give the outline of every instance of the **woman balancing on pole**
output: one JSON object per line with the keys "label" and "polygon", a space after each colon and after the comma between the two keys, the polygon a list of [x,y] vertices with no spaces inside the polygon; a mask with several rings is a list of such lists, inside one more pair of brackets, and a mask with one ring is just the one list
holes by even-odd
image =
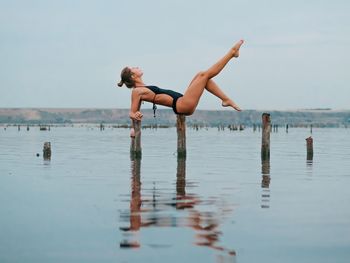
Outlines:
{"label": "woman balancing on pole", "polygon": [[238,105],[233,102],[218,86],[212,79],[214,77],[219,74],[228,62],[233,58],[237,58],[239,55],[239,50],[244,41],[241,40],[233,46],[226,55],[206,71],[201,71],[194,77],[189,86],[183,95],[177,92],[170,90],[162,89],[155,86],[146,85],[142,79],[143,73],[141,69],[137,67],[125,67],[121,73],[121,80],[118,84],[119,88],[124,84],[129,88],[133,88],[131,97],[132,97],[130,114],[130,118],[134,120],[142,120],[143,115],[140,111],[141,102],[144,101],[150,102],[154,104],[154,110],[156,109],[155,104],[172,107],[175,114],[189,115],[193,114],[198,104],[200,98],[204,90],[205,89],[222,100],[222,106],[227,107],[229,106],[238,111],[241,111]]}

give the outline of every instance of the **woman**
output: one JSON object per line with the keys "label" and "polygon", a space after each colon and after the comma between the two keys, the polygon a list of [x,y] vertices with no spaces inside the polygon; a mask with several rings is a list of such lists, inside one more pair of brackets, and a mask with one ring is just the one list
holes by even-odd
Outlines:
{"label": "woman", "polygon": [[189,86],[183,95],[177,92],[170,90],[161,89],[155,86],[150,86],[145,84],[142,79],[143,73],[141,69],[137,67],[125,67],[121,73],[121,80],[118,84],[119,88],[124,84],[129,88],[133,88],[131,97],[132,98],[130,114],[130,118],[134,120],[142,120],[143,115],[140,111],[141,101],[153,102],[155,111],[155,104],[172,107],[175,114],[180,114],[189,115],[193,114],[198,104],[200,98],[204,90],[205,89],[222,100],[222,106],[227,107],[229,106],[238,111],[241,111],[238,105],[233,102],[217,85],[212,79],[214,77],[220,73],[221,71],[230,60],[239,56],[239,50],[244,41],[240,40],[231,48],[227,54],[211,67],[208,70],[200,72],[194,77]]}

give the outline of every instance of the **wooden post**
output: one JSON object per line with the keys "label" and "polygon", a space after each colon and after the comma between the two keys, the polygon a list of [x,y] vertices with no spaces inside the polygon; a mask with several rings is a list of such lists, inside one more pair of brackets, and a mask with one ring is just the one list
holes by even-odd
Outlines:
{"label": "wooden post", "polygon": [[179,158],[186,158],[186,122],[185,124],[186,119],[185,115],[177,115],[177,124],[176,122],[177,130],[177,137],[178,135],[177,144],[177,153]]}
{"label": "wooden post", "polygon": [[306,144],[307,148],[307,160],[313,160],[313,139],[310,135],[310,137],[306,138],[307,146]]}
{"label": "wooden post", "polygon": [[131,157],[137,159],[141,159],[142,157],[141,138],[141,121],[133,120],[133,126],[135,135],[131,140],[131,146],[130,151]]}
{"label": "wooden post", "polygon": [[51,158],[51,143],[49,142],[45,142],[43,148],[43,156],[45,160],[50,160]]}
{"label": "wooden post", "polygon": [[263,113],[262,116],[262,139],[261,152],[261,156],[262,160],[265,160],[270,158],[270,139],[271,125],[270,114],[266,113]]}

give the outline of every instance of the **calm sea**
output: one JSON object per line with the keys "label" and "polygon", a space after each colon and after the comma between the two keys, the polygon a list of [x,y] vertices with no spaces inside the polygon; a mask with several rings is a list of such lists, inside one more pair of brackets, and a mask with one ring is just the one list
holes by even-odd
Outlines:
{"label": "calm sea", "polygon": [[[288,133],[283,129],[271,134],[271,160],[262,165],[260,155],[261,133],[248,128],[243,131],[220,131],[214,128],[198,130],[187,129],[187,160],[178,159],[176,155],[176,128],[142,131],[143,156],[141,161],[132,161],[129,154],[130,141],[128,129],[107,128],[103,132],[92,126],[70,127],[52,127],[50,131],[39,131],[39,127],[31,127],[28,132],[23,126],[19,132],[16,127],[0,128],[0,262],[100,262],[278,262],[350,262],[350,129],[313,129],[314,151],[313,161],[306,161],[306,138],[311,135],[309,129],[289,129]],[[52,150],[51,160],[43,160],[42,149],[45,141],[51,142]]]}

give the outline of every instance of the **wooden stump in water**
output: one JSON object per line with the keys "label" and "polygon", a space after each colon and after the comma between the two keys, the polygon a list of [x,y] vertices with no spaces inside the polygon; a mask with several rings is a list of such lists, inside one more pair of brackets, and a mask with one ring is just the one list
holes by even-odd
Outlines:
{"label": "wooden stump in water", "polygon": [[271,125],[270,114],[266,113],[263,113],[262,116],[262,139],[261,152],[261,156],[262,160],[270,159],[270,139]]}
{"label": "wooden stump in water", "polygon": [[186,125],[185,121],[186,121],[185,115],[177,115],[177,124],[176,122],[177,130],[177,137],[178,135],[177,144],[177,150],[178,158],[186,158]]}
{"label": "wooden stump in water", "polygon": [[131,157],[137,159],[141,159],[142,157],[141,138],[141,121],[133,120],[134,135],[135,135],[131,140],[131,146],[130,151]]}
{"label": "wooden stump in water", "polygon": [[307,149],[307,160],[313,160],[313,139],[311,136],[307,138],[306,139],[307,145],[306,143]]}
{"label": "wooden stump in water", "polygon": [[49,142],[45,142],[43,148],[43,156],[45,160],[50,160],[51,158],[51,143]]}

